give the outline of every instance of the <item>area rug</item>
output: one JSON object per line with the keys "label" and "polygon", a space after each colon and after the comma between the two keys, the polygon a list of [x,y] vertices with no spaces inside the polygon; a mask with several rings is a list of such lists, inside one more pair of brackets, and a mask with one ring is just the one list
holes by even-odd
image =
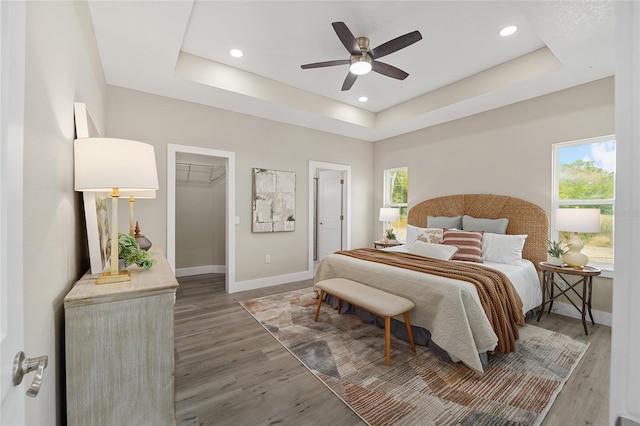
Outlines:
{"label": "area rug", "polygon": [[566,381],[587,349],[587,344],[563,335],[528,324],[521,329],[516,353],[491,355],[485,374],[480,377],[463,365],[444,362],[423,347],[417,346],[417,354],[411,351],[408,343],[393,337],[391,345],[391,367],[385,366],[385,351],[384,330],[364,322],[355,315],[341,315],[324,303],[318,321],[313,320],[317,303],[310,288],[239,302],[251,315],[291,353],[369,425],[539,425]]}

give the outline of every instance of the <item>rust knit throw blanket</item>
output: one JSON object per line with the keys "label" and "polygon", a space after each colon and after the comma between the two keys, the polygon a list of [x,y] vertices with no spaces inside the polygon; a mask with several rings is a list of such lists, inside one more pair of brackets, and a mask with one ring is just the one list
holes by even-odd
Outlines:
{"label": "rust knit throw blanket", "polygon": [[516,351],[516,341],[519,337],[518,325],[525,325],[521,300],[507,276],[499,271],[474,264],[433,259],[409,253],[399,252],[391,252],[368,248],[361,248],[352,250],[335,252],[338,254],[430,274],[465,281],[473,284],[476,288],[483,308],[492,327],[498,338],[498,345],[493,351],[507,353]]}

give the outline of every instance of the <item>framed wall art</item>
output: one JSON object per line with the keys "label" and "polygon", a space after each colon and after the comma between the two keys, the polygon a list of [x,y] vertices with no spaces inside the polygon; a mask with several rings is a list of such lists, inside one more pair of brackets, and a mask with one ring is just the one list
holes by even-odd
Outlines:
{"label": "framed wall art", "polygon": [[[107,248],[110,237],[109,216],[107,197],[107,193],[83,192],[84,209],[89,253],[91,274],[97,274],[103,272],[108,265],[108,261]],[[76,132],[76,138],[96,137],[100,135],[84,103],[75,102],[74,105],[74,113]]]}
{"label": "framed wall art", "polygon": [[257,233],[270,232],[283,232],[295,230],[295,172],[253,168],[253,177],[252,208],[253,215],[252,224],[252,231]]}

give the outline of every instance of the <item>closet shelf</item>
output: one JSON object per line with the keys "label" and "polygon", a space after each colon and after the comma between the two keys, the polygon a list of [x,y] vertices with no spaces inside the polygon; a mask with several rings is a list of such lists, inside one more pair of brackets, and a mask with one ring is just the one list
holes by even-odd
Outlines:
{"label": "closet shelf", "polygon": [[[186,177],[179,180],[183,180],[187,182],[212,183],[216,183],[221,180],[226,176],[226,166],[222,165],[205,164],[190,162],[176,162],[177,171],[186,172]],[[208,173],[208,177],[201,176]]]}

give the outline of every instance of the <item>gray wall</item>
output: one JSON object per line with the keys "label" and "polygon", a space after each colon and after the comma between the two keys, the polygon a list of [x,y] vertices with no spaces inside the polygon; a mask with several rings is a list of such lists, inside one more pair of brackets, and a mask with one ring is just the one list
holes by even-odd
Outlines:
{"label": "gray wall", "polygon": [[[145,235],[166,251],[166,170],[167,144],[177,144],[236,152],[236,214],[240,219],[240,224],[236,226],[236,282],[301,272],[308,270],[308,190],[309,160],[351,165],[352,174],[352,243],[354,247],[371,245],[371,212],[373,148],[370,142],[343,137],[218,109],[143,93],[109,85],[108,89],[106,116],[108,136],[147,141],[155,146],[160,186],[156,199],[140,204],[135,213],[145,224]],[[251,205],[252,171],[253,167],[292,171],[296,173],[296,232],[257,234],[251,232]],[[271,255],[271,264],[264,264],[265,254]]]}
{"label": "gray wall", "polygon": [[[537,98],[375,143],[374,148],[374,205],[382,205],[383,170],[407,165],[409,176],[409,207],[423,200],[439,196],[464,193],[488,193],[514,196],[533,202],[549,212],[551,207],[552,163],[552,144],[611,134],[615,134],[614,111],[614,82],[612,77]],[[605,312],[611,312],[612,279],[597,279],[594,288],[593,308]],[[379,226],[375,223],[372,232],[379,232]]]}
{"label": "gray wall", "polygon": [[27,9],[24,152],[24,273],[25,351],[28,356],[49,355],[49,362],[38,398],[26,398],[26,423],[31,425],[62,424],[65,399],[64,378],[64,347],[63,298],[74,283],[88,268],[86,237],[80,194],[73,190],[73,143],[75,129],[73,111],[74,100],[86,103],[98,128],[103,127],[103,107],[106,96],[106,87],[86,2],[28,2]]}

